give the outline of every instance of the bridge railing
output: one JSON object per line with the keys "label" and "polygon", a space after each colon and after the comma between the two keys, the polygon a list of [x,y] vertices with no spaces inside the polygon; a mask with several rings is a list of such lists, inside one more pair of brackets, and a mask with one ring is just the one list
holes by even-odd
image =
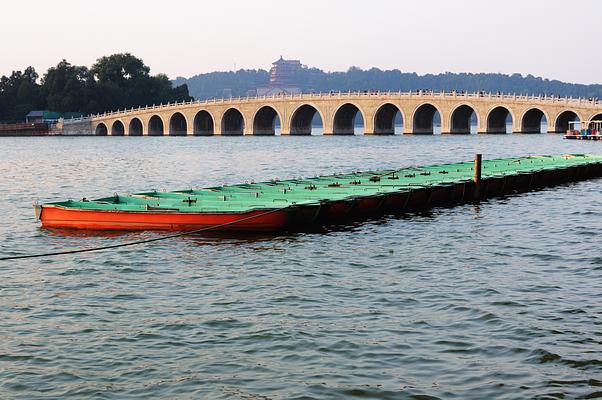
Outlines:
{"label": "bridge railing", "polygon": [[93,117],[93,115],[87,115],[89,116],[72,117],[67,119],[63,119],[63,123],[66,124],[72,124],[90,121]]}
{"label": "bridge railing", "polygon": [[309,99],[336,97],[340,98],[361,97],[374,97],[385,96],[389,98],[397,96],[401,98],[416,97],[470,98],[494,99],[520,101],[542,101],[552,103],[561,103],[579,105],[597,105],[601,102],[596,98],[587,99],[583,98],[564,97],[549,95],[543,95],[507,93],[496,92],[496,93],[480,91],[475,92],[455,91],[447,92],[427,90],[403,91],[387,91],[366,90],[362,91],[335,91],[311,93],[278,94],[266,95],[244,96],[173,102],[141,106],[94,114],[83,117],[73,118],[63,121],[67,123],[76,123],[90,120],[94,118],[109,117],[136,112],[172,108],[189,105],[206,105],[213,104],[254,102],[260,100],[264,100]]}

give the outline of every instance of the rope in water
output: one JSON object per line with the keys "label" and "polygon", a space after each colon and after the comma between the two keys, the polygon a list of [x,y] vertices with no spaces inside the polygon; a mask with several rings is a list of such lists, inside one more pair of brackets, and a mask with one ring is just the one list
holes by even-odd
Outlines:
{"label": "rope in water", "polygon": [[166,235],[154,238],[130,242],[91,248],[74,249],[54,252],[34,254],[16,255],[17,256],[0,257],[0,261],[15,260],[20,259],[33,258],[50,257],[55,256],[91,252],[100,251],[118,248],[145,244],[158,241],[209,231],[251,220],[257,218],[278,212],[290,207],[289,206],[279,208],[270,210],[266,212],[247,217],[237,220],[207,227],[191,231],[182,232],[174,234]]}
{"label": "rope in water", "polygon": [[[286,209],[291,206],[287,206],[281,208],[275,209],[259,214],[234,221],[229,222],[195,230],[157,237],[155,238],[111,245],[88,248],[67,250],[54,252],[33,254],[28,254],[12,256],[0,257],[0,261],[16,260],[20,259],[48,257],[99,251],[145,244],[149,243],[188,235],[205,232],[247,221],[267,215]],[[380,177],[396,173],[404,168],[380,174],[374,174]]]}
{"label": "rope in water", "polygon": [[[195,230],[157,237],[155,238],[112,245],[102,246],[91,248],[76,249],[45,253],[18,255],[14,256],[0,257],[0,261],[16,260],[20,259],[48,257],[82,253],[100,251],[118,248],[145,244],[153,242],[199,233],[205,232],[224,227],[233,225],[277,212],[285,209],[291,206],[287,206],[280,208],[271,210],[266,212],[242,219]],[[420,169],[417,167],[406,167],[378,174],[372,174],[375,176],[381,177],[397,173],[404,170],[411,169]]]}
{"label": "rope in water", "polygon": [[[0,257],[0,261],[16,260],[20,259],[48,257],[99,251],[145,244],[149,243],[188,235],[205,232],[247,221],[267,215],[286,209],[290,206],[280,208],[271,210],[263,213],[237,220],[191,231],[182,232],[174,234],[161,236],[155,238],[111,245],[88,248],[67,250],[54,252],[33,254],[28,254],[12,256]],[[381,177],[396,173],[405,169],[413,169],[413,167],[408,167],[386,172],[381,174],[375,174],[373,175]]]}

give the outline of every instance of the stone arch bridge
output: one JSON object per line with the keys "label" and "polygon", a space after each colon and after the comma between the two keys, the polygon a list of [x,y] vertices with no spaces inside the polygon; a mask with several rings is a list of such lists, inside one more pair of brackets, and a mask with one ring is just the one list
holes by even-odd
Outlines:
{"label": "stone arch bridge", "polygon": [[94,115],[85,118],[66,120],[60,128],[66,134],[78,132],[87,134],[121,136],[165,136],[252,135],[274,135],[279,124],[281,135],[307,135],[312,133],[312,122],[321,119],[324,135],[353,135],[356,123],[360,116],[364,125],[364,135],[383,135],[395,133],[395,119],[401,115],[404,134],[430,134],[434,132],[435,121],[439,120],[442,134],[469,134],[471,125],[476,123],[478,133],[506,133],[508,123],[513,133],[539,133],[542,122],[547,122],[548,132],[566,132],[569,121],[602,119],[602,103],[596,100],[535,96],[510,95],[506,94],[413,92],[364,92],[304,94],[222,99],[173,103],[149,107],[142,107]]}

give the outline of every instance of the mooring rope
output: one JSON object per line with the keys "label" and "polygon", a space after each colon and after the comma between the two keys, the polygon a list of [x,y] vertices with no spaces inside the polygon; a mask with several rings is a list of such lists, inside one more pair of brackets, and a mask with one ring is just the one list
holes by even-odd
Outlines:
{"label": "mooring rope", "polygon": [[[20,259],[48,257],[100,251],[145,244],[149,243],[188,235],[205,232],[236,224],[271,214],[285,209],[292,206],[286,206],[259,214],[234,221],[203,228],[191,231],[182,232],[149,239],[111,245],[88,248],[74,249],[54,252],[33,254],[28,254],[12,256],[0,257],[0,261],[16,260]],[[408,168],[407,167],[379,174],[372,174],[381,177],[396,173]]]}
{"label": "mooring rope", "polygon": [[142,240],[125,243],[89,248],[84,248],[37,254],[28,254],[4,257],[0,257],[0,261],[14,260],[18,259],[35,258],[47,257],[80,253],[100,251],[118,248],[145,244],[153,242],[189,235],[213,230],[247,221],[274,213],[288,208],[292,206],[286,206],[248,217],[233,221],[228,222],[190,231],[183,232]]}

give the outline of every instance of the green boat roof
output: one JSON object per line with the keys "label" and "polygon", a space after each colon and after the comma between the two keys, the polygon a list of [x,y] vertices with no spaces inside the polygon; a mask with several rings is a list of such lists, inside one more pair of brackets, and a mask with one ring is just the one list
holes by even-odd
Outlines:
{"label": "green boat roof", "polygon": [[[301,179],[262,182],[166,192],[155,191],[114,196],[92,200],[54,202],[47,204],[65,207],[90,210],[188,212],[192,213],[215,212],[234,213],[255,210],[265,210],[297,205],[319,204],[321,201],[350,200],[360,197],[372,196],[469,181],[474,177],[474,162],[449,163],[419,167],[408,167],[392,170],[369,171]],[[486,160],[482,160],[482,178],[508,176],[545,170],[560,169],[585,164],[602,162],[602,156],[587,154],[571,154],[573,155],[539,156]]]}

